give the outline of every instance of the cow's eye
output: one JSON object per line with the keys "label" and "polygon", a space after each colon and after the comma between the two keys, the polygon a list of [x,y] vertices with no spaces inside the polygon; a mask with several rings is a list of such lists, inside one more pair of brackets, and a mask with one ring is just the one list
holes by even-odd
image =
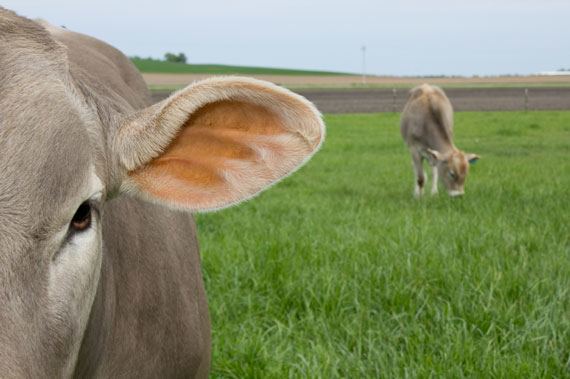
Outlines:
{"label": "cow's eye", "polygon": [[456,176],[455,172],[451,171],[449,171],[449,174],[448,172],[450,178],[452,179],[456,179],[457,178],[457,174]]}
{"label": "cow's eye", "polygon": [[70,226],[70,230],[74,232],[81,232],[87,230],[91,226],[92,218],[92,207],[89,201],[84,201],[79,207],[75,213],[71,221]]}

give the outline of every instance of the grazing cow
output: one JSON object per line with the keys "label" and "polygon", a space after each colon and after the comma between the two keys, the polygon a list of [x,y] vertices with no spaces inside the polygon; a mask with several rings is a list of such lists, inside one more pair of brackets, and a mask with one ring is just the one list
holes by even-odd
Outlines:
{"label": "grazing cow", "polygon": [[450,101],[439,87],[424,84],[412,89],[401,117],[401,134],[411,153],[416,180],[414,193],[416,197],[421,197],[426,178],[423,168],[423,159],[427,159],[432,167],[432,184],[431,193],[436,194],[438,190],[438,177],[440,177],[450,196],[464,195],[464,186],[470,163],[474,163],[479,157],[474,154],[461,152],[453,143],[453,111]]}
{"label": "grazing cow", "polygon": [[195,83],[152,106],[144,81],[127,58],[117,50],[95,39],[18,16],[0,7],[0,376],[4,378],[107,377],[207,377],[210,357],[210,325],[201,273],[195,222],[188,211],[203,211],[223,208],[253,196],[298,168],[319,148],[324,137],[324,126],[317,110],[306,99],[269,83],[238,77],[215,78]]}

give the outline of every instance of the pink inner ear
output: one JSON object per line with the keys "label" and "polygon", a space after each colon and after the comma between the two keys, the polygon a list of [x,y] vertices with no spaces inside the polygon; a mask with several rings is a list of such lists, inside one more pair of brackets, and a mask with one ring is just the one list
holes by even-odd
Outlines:
{"label": "pink inner ear", "polygon": [[278,116],[262,106],[239,101],[224,100],[206,105],[193,114],[181,129],[178,135],[162,154],[141,168],[129,173],[129,177],[134,181],[138,188],[152,197],[170,204],[193,210],[202,210],[222,207],[252,196],[281,177],[289,173],[305,159],[313,151],[304,138],[296,133],[292,133],[287,130]]}

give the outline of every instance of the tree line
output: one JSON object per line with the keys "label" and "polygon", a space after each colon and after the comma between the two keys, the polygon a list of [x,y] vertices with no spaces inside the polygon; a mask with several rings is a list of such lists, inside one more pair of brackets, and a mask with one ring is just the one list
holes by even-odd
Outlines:
{"label": "tree line", "polygon": [[[187,63],[187,59],[186,55],[182,52],[178,53],[179,54],[168,52],[164,54],[164,58],[162,60],[166,62],[180,63],[185,64]],[[146,59],[153,60],[157,60],[151,57],[147,58],[142,58],[138,56],[132,56],[131,59],[137,60]]]}

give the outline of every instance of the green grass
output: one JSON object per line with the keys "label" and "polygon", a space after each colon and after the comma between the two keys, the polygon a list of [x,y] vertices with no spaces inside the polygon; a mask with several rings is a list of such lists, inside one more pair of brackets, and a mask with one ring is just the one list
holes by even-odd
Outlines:
{"label": "green grass", "polygon": [[252,67],[244,66],[236,66],[213,64],[187,64],[161,61],[149,58],[130,58],[140,72],[190,74],[201,74],[224,75],[238,74],[247,75],[295,75],[299,76],[316,75],[320,76],[351,75],[346,73],[333,72],[310,70],[299,70],[280,68]]}
{"label": "green grass", "polygon": [[213,325],[213,354],[212,377],[233,378],[428,378],[532,378],[569,377],[570,333],[570,112],[457,113],[456,142],[460,148],[480,154],[482,159],[472,167],[464,199],[451,199],[444,193],[417,201],[412,196],[413,183],[410,159],[400,139],[397,114],[343,115],[327,116],[328,137],[324,147],[306,167],[256,199],[235,208],[198,217],[203,263]]}

